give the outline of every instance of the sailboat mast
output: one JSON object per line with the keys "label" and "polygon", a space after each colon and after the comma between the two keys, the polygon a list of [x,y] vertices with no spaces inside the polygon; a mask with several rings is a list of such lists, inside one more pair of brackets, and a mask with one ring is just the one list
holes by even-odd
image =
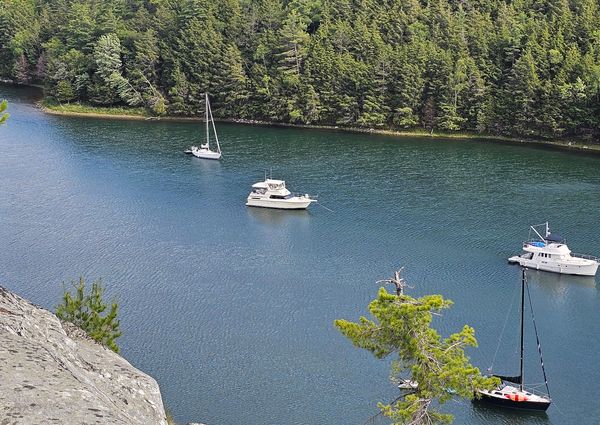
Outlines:
{"label": "sailboat mast", "polygon": [[524,312],[525,288],[526,270],[527,269],[523,268],[522,273],[521,301],[521,320],[520,327],[521,325],[520,344],[520,390],[524,392]]}
{"label": "sailboat mast", "polygon": [[209,112],[208,107],[209,109],[208,96],[208,95],[205,91],[205,112],[206,132],[206,144],[207,144],[209,149],[210,149],[209,144]]}
{"label": "sailboat mast", "polygon": [[[207,98],[207,108],[210,114],[210,121],[211,121],[214,134],[217,146],[217,152],[221,154],[221,151],[217,133],[214,121],[214,118],[212,114],[212,109],[209,102],[208,97]],[[208,133],[208,129],[207,127],[207,131]]]}

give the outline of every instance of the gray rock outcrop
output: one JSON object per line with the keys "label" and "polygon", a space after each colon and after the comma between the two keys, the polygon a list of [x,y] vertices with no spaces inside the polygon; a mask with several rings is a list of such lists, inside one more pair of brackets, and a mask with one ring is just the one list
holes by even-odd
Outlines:
{"label": "gray rock outcrop", "polygon": [[166,417],[158,385],[154,379],[135,368],[119,355],[89,339],[85,333],[72,325],[63,325],[55,315],[0,287],[0,425],[73,424],[102,424],[145,425],[154,424],[167,425]]}

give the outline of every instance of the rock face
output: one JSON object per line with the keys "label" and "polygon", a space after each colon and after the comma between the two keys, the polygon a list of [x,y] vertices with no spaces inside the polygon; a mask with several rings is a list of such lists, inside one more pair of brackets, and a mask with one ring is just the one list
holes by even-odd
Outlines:
{"label": "rock face", "polygon": [[124,358],[91,340],[80,330],[72,325],[63,325],[55,315],[0,287],[0,425],[93,424],[154,424],[167,425],[166,417],[158,385],[154,379],[131,366]]}

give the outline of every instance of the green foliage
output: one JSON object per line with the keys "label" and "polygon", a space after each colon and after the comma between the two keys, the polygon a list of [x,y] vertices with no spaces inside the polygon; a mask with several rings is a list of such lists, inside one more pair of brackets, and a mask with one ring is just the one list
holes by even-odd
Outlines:
{"label": "green foliage", "polygon": [[418,383],[418,387],[392,405],[379,405],[384,415],[392,419],[395,424],[433,424],[450,423],[453,416],[437,411],[433,404],[442,405],[453,398],[473,398],[476,389],[492,388],[500,382],[495,378],[486,378],[481,375],[478,369],[470,364],[469,359],[464,352],[465,347],[477,347],[474,329],[465,325],[461,331],[443,339],[431,325],[433,316],[450,307],[453,302],[443,299],[442,295],[430,295],[419,298],[413,298],[405,294],[394,295],[387,292],[384,288],[380,288],[377,298],[370,303],[369,310],[375,320],[361,317],[358,323],[336,319],[335,324],[339,331],[357,347],[367,349],[380,359],[394,354],[391,377],[395,382],[408,377]]}
{"label": "green foliage", "polygon": [[4,123],[9,117],[10,116],[9,114],[5,112],[7,110],[8,104],[6,100],[2,100],[4,101],[0,102],[0,124]]}
{"label": "green foliage", "polygon": [[98,105],[143,107],[153,114],[197,115],[202,111],[203,93],[210,93],[216,117],[249,118],[286,122],[453,132],[469,131],[511,136],[600,138],[600,9],[596,0],[525,0],[514,2],[483,0],[467,3],[444,0],[429,1],[321,0],[187,0],[183,1],[5,0],[0,9],[0,76],[20,82],[44,82],[49,97],[65,101],[79,101]]}
{"label": "green foliage", "polygon": [[119,348],[116,344],[116,339],[121,337],[120,324],[117,318],[118,310],[118,306],[116,302],[112,302],[110,306],[103,300],[104,288],[99,281],[93,282],[88,291],[83,277],[80,277],[79,282],[71,282],[73,294],[65,288],[65,292],[63,296],[63,302],[56,307],[56,314],[59,319],[70,322],[84,330],[91,338],[106,346],[117,353],[119,352]]}
{"label": "green foliage", "polygon": [[55,95],[58,101],[63,102],[69,102],[75,98],[75,92],[72,86],[68,81],[63,80],[59,81],[55,89]]}
{"label": "green foliage", "polygon": [[96,64],[96,72],[100,77],[106,81],[109,81],[112,75],[116,73],[120,73],[120,69],[122,65],[120,54],[121,50],[120,42],[118,36],[114,34],[106,34],[99,38],[94,49],[94,60]]}
{"label": "green foliage", "polygon": [[166,410],[166,419],[167,425],[177,425],[173,416],[169,410],[168,409],[164,409]]}

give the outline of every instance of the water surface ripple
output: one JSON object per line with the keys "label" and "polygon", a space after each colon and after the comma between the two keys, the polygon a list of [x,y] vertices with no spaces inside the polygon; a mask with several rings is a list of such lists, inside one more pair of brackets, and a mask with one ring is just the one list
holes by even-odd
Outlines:
{"label": "water surface ripple", "polygon": [[[202,127],[192,123],[130,122],[44,116],[31,105],[32,91],[0,86],[0,98],[9,98],[11,119],[0,131],[0,283],[45,307],[53,308],[61,298],[61,283],[82,275],[103,279],[110,296],[120,300],[123,334],[120,341],[125,357],[159,381],[166,404],[178,422],[201,421],[210,424],[361,424],[376,411],[375,402],[392,400],[398,392],[387,382],[389,364],[355,348],[335,331],[332,323],[335,318],[358,319],[378,290],[375,283],[403,264],[414,294],[442,293],[456,304],[435,323],[444,335],[468,323],[476,328],[480,347],[469,352],[474,363],[484,369],[489,366],[520,275],[517,268],[507,265],[506,258],[518,250],[529,225],[549,220],[576,251],[600,254],[600,158],[526,147],[457,140],[450,141],[218,124],[225,159],[211,163],[182,155],[183,148],[202,139]],[[600,406],[595,401],[600,372],[598,367],[600,302],[595,279],[532,273],[531,287],[554,403],[547,415],[523,415],[457,402],[447,404],[459,424],[576,424],[600,417]],[[319,200],[334,213],[314,205],[308,212],[282,212],[247,208],[243,205],[250,186],[272,168],[274,177],[287,180],[291,190],[319,195]],[[497,372],[517,372],[517,318],[514,311],[494,365]],[[533,340],[527,348],[528,382],[541,382]]]}

